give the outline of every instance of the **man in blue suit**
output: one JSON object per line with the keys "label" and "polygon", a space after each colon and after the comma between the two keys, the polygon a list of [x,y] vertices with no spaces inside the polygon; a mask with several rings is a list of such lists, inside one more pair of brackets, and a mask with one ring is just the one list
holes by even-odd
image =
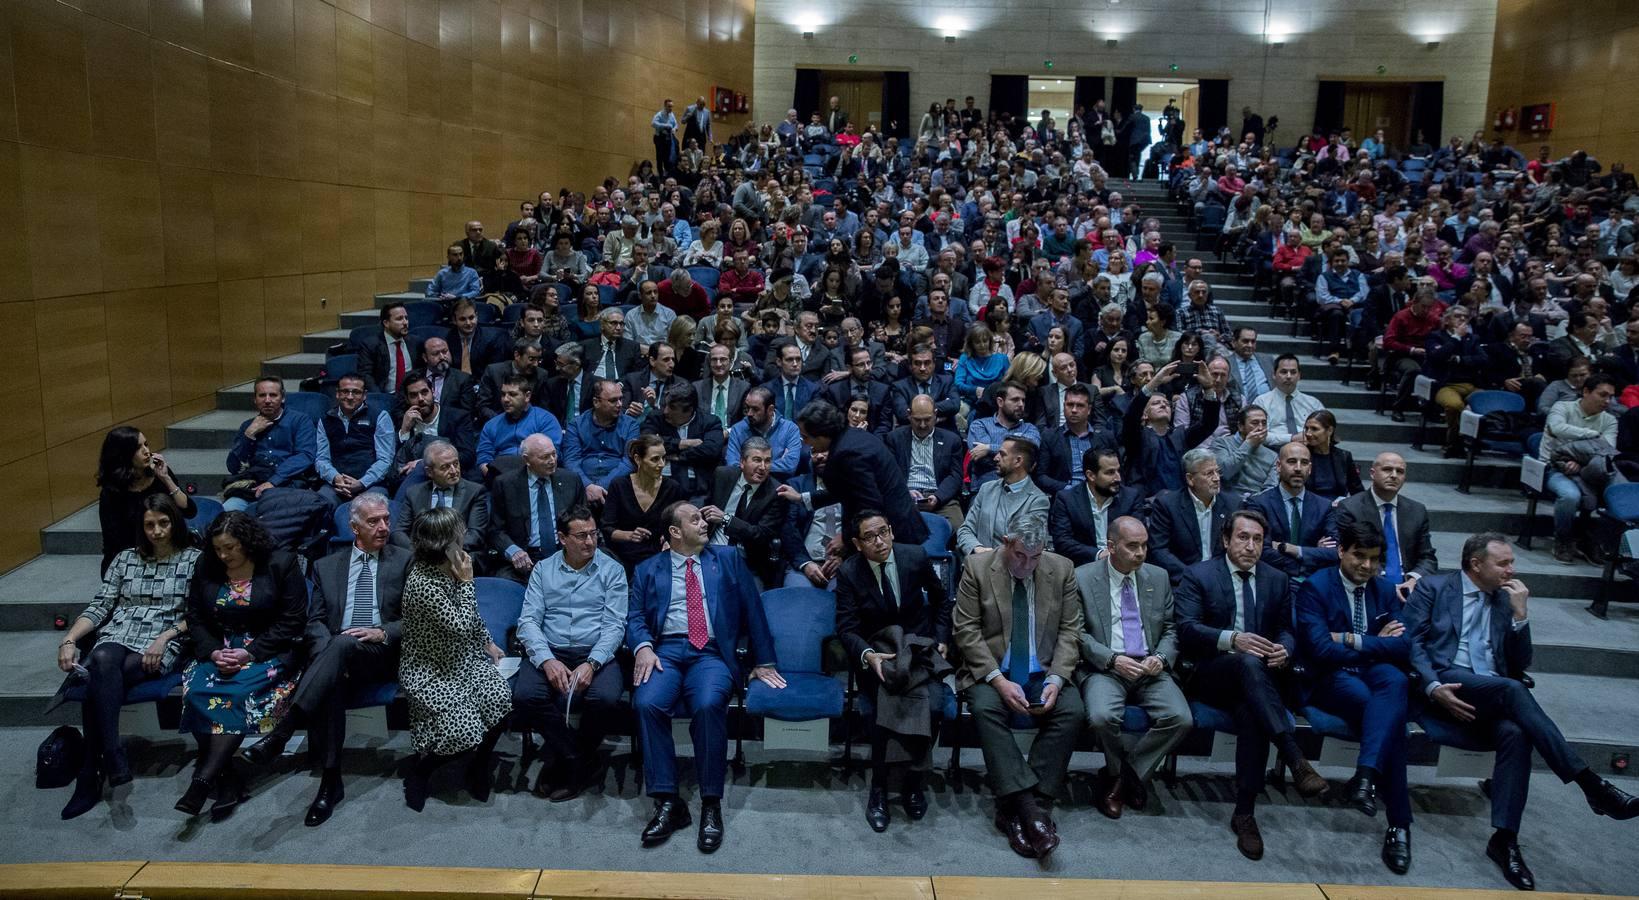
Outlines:
{"label": "man in blue suit", "polygon": [[778,376],[761,385],[775,398],[775,407],[781,416],[789,420],[794,420],[798,412],[820,393],[820,384],[802,375],[803,361],[801,351],[794,342],[778,348]]}
{"label": "man in blue suit", "polygon": [[672,716],[686,710],[692,717],[690,727],[703,806],[697,844],[701,852],[712,853],[722,845],[723,829],[720,802],[724,789],[727,745],[726,720],[728,701],[741,676],[734,655],[741,633],[747,634],[755,666],[749,674],[773,688],[783,688],[786,682],[777,670],[774,646],[753,576],[736,548],[708,544],[709,528],[697,506],[677,501],[662,512],[671,548],[639,564],[632,578],[626,637],[635,657],[633,703],[638,720],[647,792],[657,800],[654,815],[641,834],[644,847],[661,844],[676,830],[690,824],[690,816],[677,791],[675,750],[671,729]]}
{"label": "man in blue suit", "polygon": [[934,350],[931,344],[919,344],[912,348],[908,362],[911,375],[893,383],[896,420],[910,425],[910,403],[916,396],[926,395],[933,401],[938,427],[956,431],[955,418],[960,406],[960,398],[955,389],[952,376],[936,371]]}
{"label": "man in blue suit", "polygon": [[1518,677],[1531,663],[1532,645],[1527,605],[1529,590],[1515,575],[1513,550],[1506,535],[1492,532],[1473,535],[1463,545],[1460,572],[1420,578],[1405,607],[1405,624],[1410,643],[1410,661],[1430,702],[1430,714],[1458,723],[1477,737],[1495,743],[1496,753],[1491,785],[1493,834],[1486,853],[1500,868],[1505,878],[1519,890],[1534,890],[1534,877],[1520,854],[1517,837],[1527,793],[1533,748],[1562,781],[1578,783],[1595,813],[1621,820],[1639,817],[1639,801],[1596,775],[1572,748]]}
{"label": "man in blue suit", "polygon": [[1150,561],[1167,571],[1175,587],[1188,567],[1209,558],[1222,556],[1224,547],[1218,537],[1227,522],[1229,515],[1242,507],[1242,498],[1235,492],[1222,490],[1219,465],[1213,453],[1205,448],[1196,448],[1184,454],[1182,462],[1186,488],[1176,491],[1164,491],[1151,499],[1149,509]]}
{"label": "man in blue suit", "polygon": [[1068,485],[1053,496],[1049,513],[1049,530],[1056,552],[1069,558],[1077,567],[1095,561],[1108,544],[1111,523],[1124,516],[1143,518],[1144,499],[1136,488],[1122,486],[1120,457],[1114,449],[1091,448],[1086,451],[1083,466],[1085,480]]}
{"label": "man in blue suit", "polygon": [[1339,534],[1339,566],[1318,571],[1298,590],[1296,609],[1299,656],[1305,663],[1310,704],[1345,719],[1361,738],[1356,771],[1344,790],[1345,799],[1369,817],[1376,814],[1375,789],[1381,778],[1388,824],[1381,854],[1386,867],[1397,874],[1405,874],[1410,864],[1409,831],[1411,812],[1406,777],[1406,737],[1409,643],[1398,617],[1402,607],[1393,581],[1377,575],[1384,552],[1382,535],[1366,522],[1356,522]]}
{"label": "man in blue suit", "polygon": [[1232,715],[1237,736],[1235,809],[1230,822],[1241,854],[1255,861],[1263,856],[1263,841],[1252,812],[1265,783],[1264,766],[1271,742],[1293,771],[1298,792],[1309,798],[1325,792],[1327,784],[1303,756],[1295,740],[1295,724],[1284,704],[1296,642],[1292,632],[1290,581],[1283,573],[1259,560],[1269,526],[1257,511],[1244,509],[1231,514],[1222,533],[1225,555],[1195,564],[1185,571],[1174,597],[1180,652],[1195,668],[1185,685],[1186,693]]}
{"label": "man in blue suit", "polygon": [[1259,512],[1270,523],[1262,561],[1301,583],[1308,573],[1337,563],[1335,518],[1331,501],[1306,489],[1305,484],[1312,467],[1310,451],[1301,441],[1291,441],[1280,448],[1277,466],[1277,485],[1246,498],[1245,507]]}

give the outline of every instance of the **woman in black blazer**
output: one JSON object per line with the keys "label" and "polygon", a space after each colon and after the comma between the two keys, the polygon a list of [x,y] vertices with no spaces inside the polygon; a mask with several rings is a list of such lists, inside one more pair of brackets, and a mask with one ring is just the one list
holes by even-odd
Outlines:
{"label": "woman in black blazer", "polygon": [[247,734],[269,732],[287,712],[296,681],[307,611],[307,588],[295,556],[273,550],[272,538],[258,521],[243,512],[228,512],[217,519],[207,533],[206,547],[190,584],[186,617],[195,655],[185,675],[182,729],[193,733],[201,748],[191,784],[175,808],[190,815],[197,815],[214,790],[213,821],[225,818],[246,796],[230,760]]}
{"label": "woman in black blazer", "polygon": [[1363,488],[1358,467],[1350,451],[1335,442],[1336,418],[1329,410],[1318,410],[1307,417],[1305,424],[1303,438],[1310,451],[1313,468],[1306,483],[1306,489],[1319,495],[1335,500],[1361,492]]}

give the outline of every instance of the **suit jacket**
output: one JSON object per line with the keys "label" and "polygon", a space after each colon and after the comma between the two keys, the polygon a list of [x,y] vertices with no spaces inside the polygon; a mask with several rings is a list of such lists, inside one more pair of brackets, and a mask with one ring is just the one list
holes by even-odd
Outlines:
{"label": "suit jacket", "polygon": [[[821,388],[819,382],[805,375],[799,378],[795,383],[795,405],[788,416],[786,408],[785,387],[783,377],[777,375],[761,385],[773,395],[775,407],[781,416],[794,421],[797,414],[812,400],[820,394]],[[845,407],[838,407],[845,412]]]}
{"label": "suit jacket", "polygon": [[[743,401],[745,394],[750,389],[750,384],[742,378],[731,376],[728,380],[725,407],[725,416],[721,418],[724,429],[730,428],[743,417]],[[710,376],[695,382],[695,386],[699,400],[699,409],[710,414],[713,410],[713,393],[715,385]]]}
{"label": "suit jacket", "polygon": [[778,572],[780,564],[778,554],[773,552],[773,544],[787,518],[787,502],[776,495],[779,483],[771,477],[741,497],[746,506],[744,517],[740,516],[727,505],[741,474],[740,467],[723,465],[716,468],[706,503],[722,509],[726,517],[722,525],[712,529],[725,531],[730,544],[742,549],[750,568],[767,578]]}
{"label": "suit jacket", "polygon": [[[631,374],[645,370],[647,366],[646,357],[640,345],[630,339],[622,338],[615,344],[615,355],[618,375],[622,379]],[[583,367],[588,373],[601,374],[603,358],[602,335],[579,342],[583,352]]]}
{"label": "suit jacket", "polygon": [[[1453,572],[1420,579],[1403,609],[1411,666],[1421,679],[1424,687],[1441,681],[1441,674],[1452,668],[1460,642],[1462,625],[1462,573]],[[1533,646],[1529,625],[1517,630],[1511,626],[1512,615],[1506,592],[1500,589],[1490,594],[1490,641],[1494,656],[1493,667],[1499,674],[1515,677],[1527,670],[1532,662]]]}
{"label": "suit jacket", "polygon": [[[512,353],[511,343],[505,329],[479,326],[470,341],[472,360],[469,367],[472,377],[478,378],[489,365],[510,360]],[[467,349],[458,332],[451,328],[446,339],[450,348],[452,369],[460,372]]]}
{"label": "suit jacket", "polygon": [[[1395,524],[1402,561],[1402,569],[1405,574],[1433,575],[1439,568],[1436,550],[1432,543],[1428,512],[1423,504],[1402,494],[1396,500]],[[1380,538],[1383,534],[1381,513],[1374,495],[1369,489],[1348,497],[1335,507],[1336,527],[1340,533],[1356,521],[1367,523]]]}
{"label": "suit jacket", "polygon": [[[1227,651],[1219,650],[1220,633],[1234,628],[1238,589],[1233,583],[1226,560],[1216,557],[1189,567],[1180,580],[1174,596],[1175,614],[1180,648],[1186,659],[1205,660]],[[1254,566],[1253,589],[1256,608],[1242,630],[1254,632],[1285,647],[1289,655],[1295,658],[1296,642],[1292,629],[1291,604],[1291,582],[1283,572],[1260,562]]]}
{"label": "suit jacket", "polygon": [[1331,634],[1353,631],[1352,591],[1343,580],[1339,568],[1333,567],[1316,572],[1298,589],[1295,603],[1296,631],[1301,659],[1311,677],[1340,668],[1366,665],[1377,662],[1388,662],[1403,666],[1409,662],[1410,641],[1406,634],[1393,638],[1380,637],[1369,628],[1379,615],[1387,614],[1399,619],[1403,614],[1403,606],[1392,582],[1381,576],[1374,577],[1365,587],[1365,619],[1368,631],[1359,641],[1359,650],[1331,640]]}
{"label": "suit jacket", "polygon": [[893,564],[898,586],[896,601],[891,606],[883,595],[874,565],[862,554],[856,553],[844,561],[838,571],[836,590],[836,632],[847,651],[850,662],[857,662],[870,645],[870,638],[883,628],[900,625],[907,635],[916,635],[949,645],[953,600],[925,551],[918,545],[895,542],[893,550]]}
{"label": "suit jacket", "polygon": [[[984,681],[987,674],[1002,667],[1012,636],[1012,579],[1005,567],[1004,553],[996,552],[966,558],[952,616],[952,637],[963,662],[956,675],[956,689],[963,690]],[[1038,660],[1047,674],[1069,681],[1079,661],[1083,614],[1072,563],[1067,559],[1051,552],[1043,552],[1033,575],[1035,624],[1034,645]]]}
{"label": "suit jacket", "polygon": [[1624,385],[1639,383],[1639,355],[1632,346],[1624,345],[1609,353],[1601,356],[1597,361],[1601,369],[1615,377]]}
{"label": "suit jacket", "polygon": [[[1250,401],[1253,395],[1248,395],[1245,388],[1241,381],[1239,368],[1240,362],[1238,356],[1230,359],[1230,384],[1232,389],[1242,397]],[[1264,380],[1269,389],[1273,388],[1274,384],[1272,375],[1273,365],[1271,357],[1265,353],[1255,353],[1253,357],[1254,361],[1262,371]]]}
{"label": "suit jacket", "polygon": [[[345,620],[350,562],[355,548],[351,544],[344,549],[327,555],[312,565],[312,586],[306,628],[307,651],[310,658],[321,652],[334,636],[348,627]],[[389,543],[382,547],[374,572],[378,614],[389,646],[398,645],[401,633],[401,602],[405,577],[413,555],[407,550]]]}
{"label": "suit jacket", "polygon": [[[1053,495],[1049,513],[1049,528],[1054,550],[1080,566],[1093,562],[1105,545],[1095,533],[1095,526],[1088,485],[1083,481],[1066,486]],[[1130,515],[1144,518],[1144,499],[1136,487],[1123,487],[1112,501],[1106,515],[1105,531],[1102,536],[1108,538],[1108,528],[1117,518]]]}
{"label": "suit jacket", "polygon": [[1149,507],[1149,560],[1167,571],[1176,585],[1186,569],[1204,559],[1223,557],[1225,549],[1219,536],[1230,514],[1242,506],[1243,498],[1232,491],[1220,491],[1212,506],[1211,544],[1210,548],[1202,548],[1193,499],[1186,489],[1178,491],[1165,491],[1151,499]]}
{"label": "suit jacket", "polygon": [[[1071,484],[1073,475],[1070,439],[1063,426],[1039,428],[1041,439],[1037,464],[1032,478],[1043,491],[1049,494],[1055,494]],[[1119,452],[1118,443],[1114,435],[1105,429],[1090,425],[1091,449],[1104,449]]]}
{"label": "suit jacket", "polygon": [[[553,375],[546,379],[543,391],[544,396],[536,399],[544,402],[544,408],[562,423],[570,422],[574,417],[568,415],[568,393],[572,379],[562,375]],[[592,407],[591,387],[596,377],[588,372],[583,372],[580,377],[580,396],[577,402],[576,415]]]}
{"label": "suit jacket", "polygon": [[[644,391],[651,383],[651,374],[648,369],[626,375],[620,380],[625,403],[644,402]],[[690,391],[692,387],[691,383],[675,375],[664,382],[664,388],[657,390],[657,405],[651,410],[658,410],[663,407],[666,396],[675,391]]]}
{"label": "suit jacket", "polygon": [[[1107,559],[1083,564],[1076,568],[1075,575],[1083,607],[1083,629],[1080,639],[1081,663],[1077,671],[1078,683],[1094,672],[1109,672],[1117,655],[1112,646],[1113,632],[1121,628],[1119,619],[1112,620],[1110,610],[1111,570]],[[1178,658],[1178,643],[1171,583],[1165,571],[1153,565],[1144,564],[1133,574],[1143,633],[1149,654],[1162,658],[1170,670]]]}
{"label": "suit jacket", "polygon": [[[708,545],[698,553],[699,566],[716,648],[738,683],[741,675],[735,652],[743,637],[748,638],[752,665],[777,665],[776,652],[756,583],[738,548]],[[641,645],[657,643],[664,635],[664,627],[672,596],[672,553],[660,552],[635,567],[631,582],[626,632],[627,647],[635,652]]]}
{"label": "suit jacket", "polygon": [[[802,369],[799,375],[817,381],[829,372],[842,370],[847,367],[837,358],[837,352],[816,341],[811,347]],[[773,340],[769,346],[764,375],[765,379],[772,380],[779,378],[778,359],[784,346],[796,343],[796,337],[784,336]]]}
{"label": "suit jacket", "polygon": [[[480,419],[485,422],[491,418],[502,413],[501,390],[503,381],[515,372],[514,363],[509,359],[502,362],[495,363],[485,369],[478,381],[474,409]],[[549,410],[548,372],[543,367],[536,367],[531,390],[531,404],[544,410]]]}
{"label": "suit jacket", "polygon": [[[486,533],[487,545],[495,552],[504,556],[508,547],[513,546],[526,549],[536,545],[535,536],[532,532],[529,491],[529,473],[527,468],[516,468],[494,479],[489,489],[489,511]],[[560,466],[549,478],[553,510],[560,514],[575,505],[586,503],[584,484],[578,474]],[[541,527],[552,529],[555,535],[556,522],[543,522]]]}
{"label": "suit jacket", "polygon": [[[463,546],[470,552],[476,552],[482,548],[489,517],[489,498],[482,485],[464,478],[459,480],[453,489],[453,507],[467,523]],[[416,483],[404,489],[400,509],[394,517],[391,538],[392,542],[407,549],[411,547],[410,536],[413,524],[417,517],[430,509],[433,482],[429,480]]]}
{"label": "suit jacket", "polygon": [[[349,340],[350,350],[358,355],[358,370],[366,380],[366,390],[376,392],[392,392],[397,362],[390,358],[385,334],[380,328],[371,330],[362,335],[355,335]],[[421,366],[422,342],[413,336],[407,336],[403,339],[404,345],[406,373]]]}
{"label": "suit jacket", "polygon": [[[955,432],[936,426],[932,437],[934,442],[933,463],[933,476],[936,480],[934,509],[939,509],[956,499],[961,489],[961,462],[966,449],[960,437]],[[912,462],[912,446],[914,435],[911,427],[907,425],[893,430],[883,436],[883,442],[893,456],[900,470],[908,475]]]}
{"label": "suit jacket", "polygon": [[[960,407],[961,399],[955,388],[953,376],[942,373],[931,374],[925,393],[934,401],[937,427],[955,431],[955,417]],[[896,422],[909,425],[909,407],[911,400],[920,393],[913,378],[907,377],[893,383],[893,403]]]}
{"label": "suit jacket", "polygon": [[[893,407],[890,387],[879,381],[867,381],[863,388],[868,399],[869,410],[868,414],[869,430],[879,435],[885,435],[893,426]],[[853,397],[854,383],[852,377],[824,386],[822,396],[845,413]]]}
{"label": "suit jacket", "polygon": [[671,475],[689,497],[703,496],[709,491],[713,472],[723,460],[726,446],[726,435],[721,422],[706,410],[700,409],[689,426],[689,436],[703,442],[687,450],[679,450],[680,435],[678,429],[667,421],[661,411],[652,411],[642,420],[641,433],[658,435],[665,444],[666,454],[671,463]]}
{"label": "suit jacket", "polygon": [[[277,551],[253,573],[250,606],[247,631],[254,639],[245,647],[257,663],[276,658],[288,664],[300,655],[308,607],[308,594],[297,558],[288,552]],[[190,581],[186,601],[186,620],[196,662],[208,663],[212,652],[224,648],[225,632],[216,613],[217,601],[225,583],[199,570]]]}
{"label": "suit jacket", "polygon": [[[1336,537],[1335,513],[1330,500],[1305,489],[1300,509],[1302,525],[1302,541],[1294,541],[1290,531],[1290,503],[1283,489],[1278,485],[1245,498],[1244,508],[1253,509],[1262,514],[1269,524],[1261,562],[1280,570],[1290,577],[1297,577],[1338,562],[1337,550],[1315,546],[1324,537]],[[1301,548],[1301,559],[1296,559],[1278,551],[1274,545],[1280,542],[1298,544]]]}
{"label": "suit jacket", "polygon": [[499,243],[491,239],[485,238],[475,241],[464,237],[459,243],[462,246],[467,264],[482,272],[489,272],[495,270],[497,261],[503,254],[503,250]]}
{"label": "suit jacket", "polygon": [[[1058,427],[1062,424],[1059,414],[1060,395],[1061,387],[1056,380],[1052,380],[1038,389],[1038,393],[1042,410],[1041,421],[1036,424],[1044,428]],[[1089,387],[1083,382],[1077,381],[1084,387]]]}
{"label": "suit jacket", "polygon": [[847,428],[832,441],[826,470],[834,474],[826,480],[826,489],[812,499],[815,509],[834,502],[841,505],[844,523],[863,510],[872,509],[884,513],[898,540],[920,544],[928,539],[928,529],[910,498],[904,471],[897,466],[892,455],[879,437],[859,429]]}
{"label": "suit jacket", "polygon": [[454,406],[440,405],[438,413],[438,420],[436,429],[427,429],[399,443],[395,458],[394,472],[408,462],[421,459],[427,444],[437,438],[448,439],[456,448],[463,472],[475,468],[477,439],[479,429],[468,410]]}
{"label": "suit jacket", "polygon": [[1045,518],[1049,513],[1050,499],[1035,484],[1026,479],[1017,491],[1008,491],[1002,479],[996,478],[981,486],[956,534],[956,542],[961,554],[969,555],[978,547],[996,548],[1001,537],[1005,536],[1011,523],[1016,519]]}
{"label": "suit jacket", "polygon": [[[442,406],[459,408],[470,412],[476,400],[476,382],[472,376],[453,368],[446,373],[438,391],[437,402]],[[396,425],[402,417],[404,406],[395,400],[394,416]]]}
{"label": "suit jacket", "polygon": [[1330,452],[1323,458],[1313,458],[1314,467],[1306,487],[1311,490],[1315,482],[1315,476],[1323,466],[1330,467],[1331,483],[1342,486],[1342,496],[1351,496],[1363,491],[1359,468],[1351,451],[1334,443]]}

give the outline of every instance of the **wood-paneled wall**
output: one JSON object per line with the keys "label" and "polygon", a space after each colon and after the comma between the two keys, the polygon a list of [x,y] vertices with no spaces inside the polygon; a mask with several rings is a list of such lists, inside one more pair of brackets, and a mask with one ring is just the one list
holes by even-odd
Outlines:
{"label": "wood-paneled wall", "polygon": [[1503,131],[1505,139],[1532,160],[1541,144],[1548,144],[1555,159],[1585,148],[1608,168],[1612,162],[1625,161],[1630,171],[1639,160],[1639,94],[1631,88],[1639,76],[1639,5],[1628,0],[1585,0],[1569,5],[1560,0],[1499,0],[1486,121],[1488,133],[1499,109],[1552,102],[1556,105],[1556,127],[1544,136],[1519,129]]}
{"label": "wood-paneled wall", "polygon": [[516,215],[518,201],[564,185],[587,190],[608,174],[624,179],[633,161],[653,154],[647,124],[663,93],[676,97],[678,110],[712,84],[751,85],[754,0],[4,0],[0,7],[0,432],[0,572],[38,553],[38,529],[94,499],[92,476],[102,436],[113,424],[135,422],[158,447],[166,424],[213,406],[213,390],[254,376],[264,356],[297,351],[301,333],[334,326],[337,312],[368,305],[371,294],[433,272],[468,218],[482,218],[493,232]]}

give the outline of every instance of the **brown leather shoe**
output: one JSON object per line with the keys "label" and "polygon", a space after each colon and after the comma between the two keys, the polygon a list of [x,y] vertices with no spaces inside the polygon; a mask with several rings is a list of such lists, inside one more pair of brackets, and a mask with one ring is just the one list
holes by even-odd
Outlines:
{"label": "brown leather shoe", "polygon": [[1328,783],[1313,767],[1307,760],[1302,760],[1292,769],[1295,788],[1302,797],[1311,798],[1319,796],[1328,790]]}
{"label": "brown leather shoe", "polygon": [[1235,814],[1230,821],[1231,829],[1237,838],[1237,849],[1247,858],[1255,861],[1262,858],[1264,849],[1260,831],[1252,814]]}
{"label": "brown leather shoe", "polygon": [[1018,817],[1009,813],[998,812],[995,817],[995,825],[1007,838],[1011,849],[1019,855],[1028,858],[1035,858],[1036,854],[1029,841],[1024,834],[1023,827]]}
{"label": "brown leather shoe", "polygon": [[1018,817],[1025,836],[1028,840],[1036,858],[1045,860],[1058,846],[1060,841],[1055,824],[1046,810],[1038,806],[1026,811],[1022,809]]}
{"label": "brown leather shoe", "polygon": [[1110,819],[1120,819],[1124,806],[1123,798],[1124,788],[1123,778],[1112,778],[1107,781],[1106,788],[1096,800],[1096,805],[1100,812]]}

